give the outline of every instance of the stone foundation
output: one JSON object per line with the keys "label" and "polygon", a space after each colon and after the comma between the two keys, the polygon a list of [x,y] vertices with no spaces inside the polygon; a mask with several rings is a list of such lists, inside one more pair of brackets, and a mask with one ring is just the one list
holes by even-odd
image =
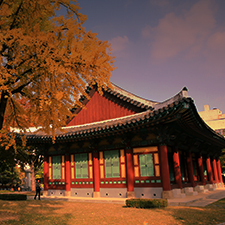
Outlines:
{"label": "stone foundation", "polygon": [[186,196],[195,196],[199,193],[196,191],[195,191],[193,187],[185,187],[183,190]]}
{"label": "stone foundation", "polygon": [[209,191],[213,191],[217,189],[216,188],[213,184],[208,184],[204,186],[206,187],[205,188],[209,190]]}
{"label": "stone foundation", "polygon": [[201,185],[197,186],[193,189],[199,193],[204,193],[208,192],[208,189],[205,188],[205,186]]}
{"label": "stone foundation", "polygon": [[193,188],[194,187],[186,187],[182,189],[173,189],[170,191],[163,191],[162,194],[162,198],[165,199],[182,198],[189,196],[195,196],[199,194],[200,193],[207,193],[209,191],[214,191],[218,188],[217,187],[223,188],[224,186],[224,184],[223,183],[219,183],[217,184],[208,184],[204,186],[205,185],[200,185]]}
{"label": "stone foundation", "polygon": [[48,196],[48,191],[44,190],[43,192],[43,196]]}
{"label": "stone foundation", "polygon": [[65,197],[70,197],[71,195],[71,191],[65,191]]}
{"label": "stone foundation", "polygon": [[172,189],[171,192],[172,190],[173,198],[184,198],[186,196],[183,192],[182,194],[182,189]]}
{"label": "stone foundation", "polygon": [[61,196],[65,196],[65,190],[51,189],[49,189],[48,192],[48,196],[57,196],[57,197]]}
{"label": "stone foundation", "polygon": [[71,188],[71,197],[87,197],[91,198],[93,195],[93,190],[94,192],[93,188]]}
{"label": "stone foundation", "polygon": [[126,198],[127,196],[127,188],[100,188],[100,193],[101,197],[116,198]]}
{"label": "stone foundation", "polygon": [[217,183],[217,188],[223,188],[224,187],[224,183]]}
{"label": "stone foundation", "polygon": [[134,189],[135,197],[138,198],[151,198],[149,199],[158,198],[162,198],[162,191],[163,191],[162,187],[135,187]]}
{"label": "stone foundation", "polygon": [[169,199],[173,198],[173,192],[171,191],[163,191],[162,194],[162,198],[165,199]]}

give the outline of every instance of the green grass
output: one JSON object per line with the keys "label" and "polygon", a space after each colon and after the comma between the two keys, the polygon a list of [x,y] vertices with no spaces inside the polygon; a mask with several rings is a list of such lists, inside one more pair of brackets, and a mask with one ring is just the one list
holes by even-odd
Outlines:
{"label": "green grass", "polygon": [[168,205],[168,203],[166,199],[146,199],[135,198],[131,199],[127,199],[126,201],[126,205],[127,207],[144,208],[160,208],[167,207]]}
{"label": "green grass", "polygon": [[3,193],[5,194],[0,194],[0,199],[3,200],[12,201],[16,201],[27,200],[27,195],[23,194],[7,193]]}
{"label": "green grass", "polygon": [[207,207],[170,207],[170,211],[171,211],[173,215],[176,220],[181,222],[181,224],[190,225],[196,224],[213,225],[219,224],[225,222],[225,210],[224,208],[220,208],[220,209],[209,206]]}
{"label": "green grass", "polygon": [[169,207],[161,209],[146,209],[130,208],[120,204],[94,203],[60,201],[41,200],[41,201],[36,200],[18,201],[0,201],[0,225],[11,224],[24,224],[28,225],[39,224],[61,224],[59,225],[68,224],[114,224],[144,224],[145,221],[149,224],[167,224],[165,225],[174,224],[208,224],[206,225],[214,224],[219,224],[225,222],[225,198],[206,207],[182,207],[184,206]]}
{"label": "green grass", "polygon": [[0,190],[0,194],[5,193],[14,193],[14,191],[4,190]]}
{"label": "green grass", "polygon": [[[16,193],[21,194],[19,193],[24,194],[26,194],[28,196],[34,196],[36,192],[34,191],[28,191],[22,192],[18,191],[18,192],[7,190],[0,190],[0,194],[9,193]],[[42,195],[43,195],[42,191],[41,194]]]}
{"label": "green grass", "polygon": [[223,199],[222,199],[218,201],[213,203],[206,207],[221,207],[225,208],[225,198]]}

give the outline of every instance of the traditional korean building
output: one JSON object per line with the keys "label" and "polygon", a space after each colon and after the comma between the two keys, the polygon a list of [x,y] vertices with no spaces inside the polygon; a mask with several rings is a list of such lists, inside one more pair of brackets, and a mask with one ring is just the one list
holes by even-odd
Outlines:
{"label": "traditional korean building", "polygon": [[44,150],[44,194],[51,196],[98,197],[113,197],[124,198],[128,197],[149,198],[169,198],[187,195],[192,195],[219,187],[223,187],[220,160],[221,151],[225,146],[225,139],[206,125],[200,117],[193,101],[188,95],[186,87],[173,97],[163,102],[156,102],[141,98],[113,84],[113,89],[104,90],[103,95],[99,94],[96,88],[86,90],[91,99],[80,98],[86,108],[74,108],[74,117],[69,119],[66,127],[56,133],[55,145],[52,141],[52,136],[40,133],[27,135],[27,144],[41,146]]}

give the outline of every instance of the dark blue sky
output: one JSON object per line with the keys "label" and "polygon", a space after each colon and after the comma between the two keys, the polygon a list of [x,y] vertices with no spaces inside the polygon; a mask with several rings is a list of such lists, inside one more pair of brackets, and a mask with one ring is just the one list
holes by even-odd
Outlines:
{"label": "dark blue sky", "polygon": [[225,21],[225,0],[106,0],[77,0],[82,8],[81,13],[87,15],[88,19],[84,25],[86,29],[98,34],[98,37],[103,40],[107,40],[112,44],[113,54],[116,58],[116,70],[112,72],[111,81],[129,91],[135,94],[145,98],[157,101],[163,101],[177,93],[185,86],[189,89],[189,95],[194,99],[199,111],[203,110],[204,104],[209,104],[210,108],[217,107],[225,113]]}

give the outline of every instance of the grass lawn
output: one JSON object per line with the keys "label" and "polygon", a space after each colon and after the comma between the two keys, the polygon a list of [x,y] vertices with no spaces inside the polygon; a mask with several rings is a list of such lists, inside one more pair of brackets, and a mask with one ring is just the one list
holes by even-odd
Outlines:
{"label": "grass lawn", "polygon": [[114,224],[149,224],[202,224],[213,225],[225,222],[225,199],[223,199],[204,208],[196,207],[168,207],[164,209],[144,209],[128,208],[120,204],[96,203],[71,202],[63,201],[50,201],[46,200],[40,201],[36,200],[18,201],[4,201],[0,200],[0,224],[24,224],[28,225],[39,224],[61,224],[59,225],[68,224]]}

